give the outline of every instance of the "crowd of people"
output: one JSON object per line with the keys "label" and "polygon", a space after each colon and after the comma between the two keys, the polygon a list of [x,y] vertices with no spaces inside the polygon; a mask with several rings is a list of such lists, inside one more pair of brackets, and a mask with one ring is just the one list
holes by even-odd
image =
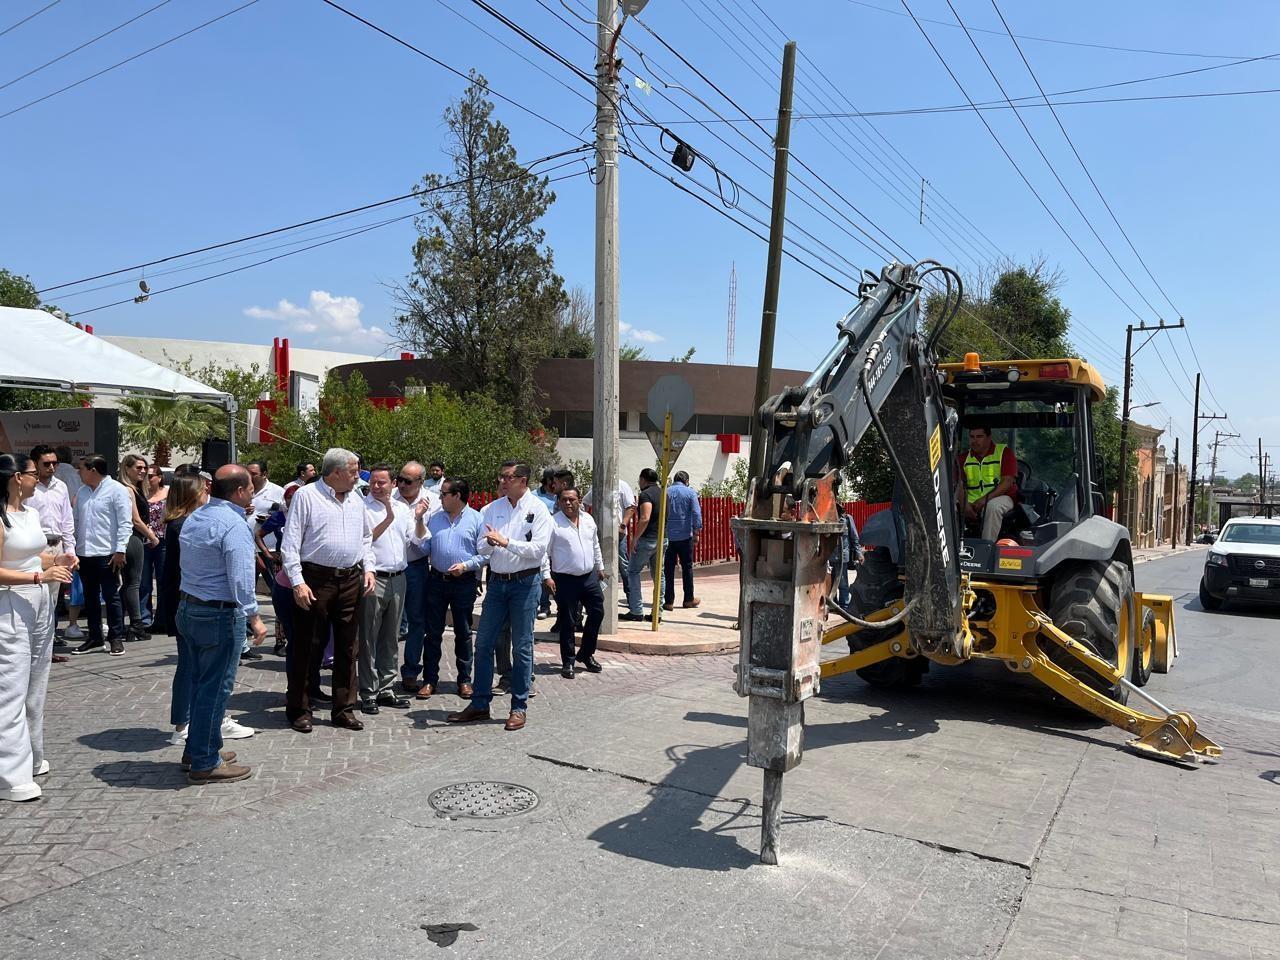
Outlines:
{"label": "crowd of people", "polygon": [[[523,729],[533,689],[533,630],[555,602],[562,678],[603,669],[595,656],[607,579],[589,492],[580,491],[570,470],[547,470],[533,489],[529,464],[513,460],[501,465],[495,499],[477,511],[468,481],[449,476],[442,462],[365,465],[353,451],[334,448],[317,465],[303,462],[285,487],[272,482],[266,462],[224,465],[211,474],[187,463],[168,473],[135,453],[125,456],[113,478],[107,458],[38,446],[28,455],[0,453],[0,484],[5,491],[0,523],[0,800],[35,800],[50,766],[43,749],[43,706],[51,664],[97,652],[117,657],[155,632],[175,636],[177,652],[170,709],[171,743],[184,746],[181,764],[191,784],[235,782],[252,773],[224,743],[256,732],[225,715],[240,662],[257,659],[268,632],[258,610],[258,578],[263,578],[276,617],[275,652],[287,661],[286,719],[293,732],[309,734],[321,709],[335,727],[357,730],[384,709],[400,710],[439,694],[446,621],[452,626],[457,695],[465,704],[445,717],[456,725],[490,718],[495,696],[510,695],[505,730]],[[655,471],[644,470],[638,497],[624,480],[612,494],[622,536],[617,574],[626,590],[629,619],[643,619],[640,577],[656,556],[660,488]],[[696,607],[691,556],[702,526],[699,502],[682,471],[668,490],[665,578],[654,577],[654,604],[673,610],[675,565],[683,567],[683,606]],[[56,637],[59,604],[65,605],[67,627]],[[481,595],[481,621],[473,632],[473,612]],[[321,669],[332,670],[328,691],[321,685]]]}

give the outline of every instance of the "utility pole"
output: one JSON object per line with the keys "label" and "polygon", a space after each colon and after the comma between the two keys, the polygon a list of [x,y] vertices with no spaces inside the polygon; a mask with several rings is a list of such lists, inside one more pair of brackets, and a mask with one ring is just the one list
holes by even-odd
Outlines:
{"label": "utility pole", "polygon": [[618,391],[619,273],[618,226],[617,75],[614,52],[620,27],[617,21],[617,0],[598,0],[597,43],[595,264],[594,411],[592,462],[593,512],[598,530],[603,564],[610,577],[604,582],[605,614],[600,633],[617,633],[617,589],[619,515],[614,493],[619,489],[618,462],[619,395]]}
{"label": "utility pole", "polygon": [[1266,477],[1266,463],[1264,457],[1261,436],[1258,440],[1259,489],[1259,504],[1265,503]]}
{"label": "utility pole", "polygon": [[1176,548],[1178,543],[1179,518],[1176,514],[1181,501],[1178,495],[1177,483],[1179,476],[1179,438],[1175,437],[1174,462],[1171,504],[1171,519],[1170,528],[1171,546]]}
{"label": "utility pole", "polygon": [[[1215,438],[1213,444],[1210,475],[1206,495],[1210,511],[1212,507],[1212,480],[1216,473],[1216,469],[1218,458],[1218,449],[1221,442],[1228,439],[1239,438],[1239,434],[1223,433],[1215,429]],[[1224,419],[1223,415],[1207,416],[1201,418],[1206,420],[1215,419]],[[1210,521],[1213,517],[1207,516]]]}
{"label": "utility pole", "polygon": [[1195,397],[1193,419],[1191,468],[1189,481],[1188,500],[1188,507],[1186,521],[1186,534],[1185,541],[1189,544],[1193,542],[1193,528],[1195,515],[1196,497],[1199,415],[1199,407],[1201,374],[1197,371],[1195,383]]}
{"label": "utility pole", "polygon": [[[1181,317],[1177,325],[1167,325],[1162,319],[1157,326],[1147,326],[1144,321],[1137,328],[1131,324],[1126,327],[1126,338],[1120,446],[1120,460],[1121,494],[1119,502],[1120,517],[1119,522],[1126,526],[1130,524],[1128,470],[1128,448],[1130,413],[1130,398],[1133,373],[1132,360],[1158,333],[1183,328],[1186,323]],[[1146,339],[1134,351],[1132,344],[1135,330],[1139,332],[1151,331]]]}
{"label": "utility pole", "polygon": [[[792,106],[796,50],[796,42],[790,41],[784,48],[778,117],[775,138],[775,158],[770,231],[755,393],[751,416],[750,476],[753,482],[761,480],[765,467],[765,437],[758,413],[770,396],[776,322],[782,262]],[[781,786],[781,775],[778,775],[778,791]],[[769,775],[766,771],[766,788]]]}

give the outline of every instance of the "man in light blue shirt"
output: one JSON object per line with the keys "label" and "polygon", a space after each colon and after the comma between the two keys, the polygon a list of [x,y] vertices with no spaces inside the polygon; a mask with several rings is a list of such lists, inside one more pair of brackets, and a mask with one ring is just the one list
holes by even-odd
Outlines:
{"label": "man in light blue shirt", "polygon": [[222,751],[221,721],[234,681],[246,627],[252,631],[255,646],[263,641],[267,633],[260,617],[254,589],[256,573],[254,540],[244,517],[253,500],[253,487],[248,470],[237,464],[228,464],[216,470],[208,503],[196,510],[184,523],[180,537],[180,600],[177,617],[179,653],[175,690],[181,695],[180,683],[187,682],[191,703],[184,768],[189,770],[188,781],[193,784],[234,782],[250,777],[250,767],[233,763],[236,754]]}
{"label": "man in light blue shirt", "polygon": [[663,609],[669,611],[674,609],[674,579],[676,560],[680,560],[683,584],[683,607],[690,608],[700,606],[700,600],[694,596],[693,555],[702,526],[702,517],[699,498],[689,485],[689,474],[682,470],[673,475],[673,482],[667,489],[667,520],[666,531],[668,543],[664,558],[664,579],[665,585]]}
{"label": "man in light blue shirt", "polygon": [[[481,514],[469,506],[469,486],[465,480],[445,477],[439,488],[442,508],[426,519],[418,515],[416,533],[419,538],[430,535],[423,545],[429,559],[425,596],[425,647],[423,659],[424,681],[417,693],[417,699],[427,700],[437,690],[446,611],[452,612],[458,693],[461,698],[468,699],[473,695],[472,616],[478,590],[478,572],[486,560],[476,553],[476,544],[484,533]],[[416,676],[417,665],[409,662],[407,658],[401,673],[406,676],[411,669]]]}
{"label": "man in light blue shirt", "polygon": [[[121,595],[121,571],[125,564],[125,554],[132,529],[133,497],[123,485],[109,476],[110,466],[103,456],[91,453],[82,459],[79,471],[83,485],[77,497],[74,512],[79,569],[84,591],[84,608],[89,634],[88,638],[71,652],[84,654],[103,648],[109,641],[111,655],[119,656],[124,654],[124,616]],[[108,635],[105,643],[102,633],[102,600],[106,605]]]}

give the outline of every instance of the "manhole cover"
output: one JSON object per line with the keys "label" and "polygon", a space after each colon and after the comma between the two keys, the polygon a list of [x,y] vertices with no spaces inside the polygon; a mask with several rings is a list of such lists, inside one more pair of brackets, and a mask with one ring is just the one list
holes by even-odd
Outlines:
{"label": "manhole cover", "polygon": [[519,815],[534,809],[539,803],[539,796],[530,789],[514,784],[490,781],[475,781],[454,784],[439,788],[429,795],[428,802],[441,815],[453,817],[484,818],[495,818]]}

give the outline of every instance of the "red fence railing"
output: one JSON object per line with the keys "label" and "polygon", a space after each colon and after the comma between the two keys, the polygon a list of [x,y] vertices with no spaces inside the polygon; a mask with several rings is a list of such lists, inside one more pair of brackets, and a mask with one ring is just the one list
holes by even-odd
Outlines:
{"label": "red fence railing", "polygon": [[[737,560],[738,553],[730,525],[731,518],[741,515],[745,505],[728,497],[699,497],[704,524],[694,554],[695,564],[709,564]],[[873,503],[855,501],[844,504],[845,510],[853,516],[856,525],[860,531],[871,516],[891,506],[889,502]],[[471,495],[470,504],[474,509],[481,509],[495,498],[493,494],[485,492],[476,492]],[[635,533],[633,520],[629,533]]]}

